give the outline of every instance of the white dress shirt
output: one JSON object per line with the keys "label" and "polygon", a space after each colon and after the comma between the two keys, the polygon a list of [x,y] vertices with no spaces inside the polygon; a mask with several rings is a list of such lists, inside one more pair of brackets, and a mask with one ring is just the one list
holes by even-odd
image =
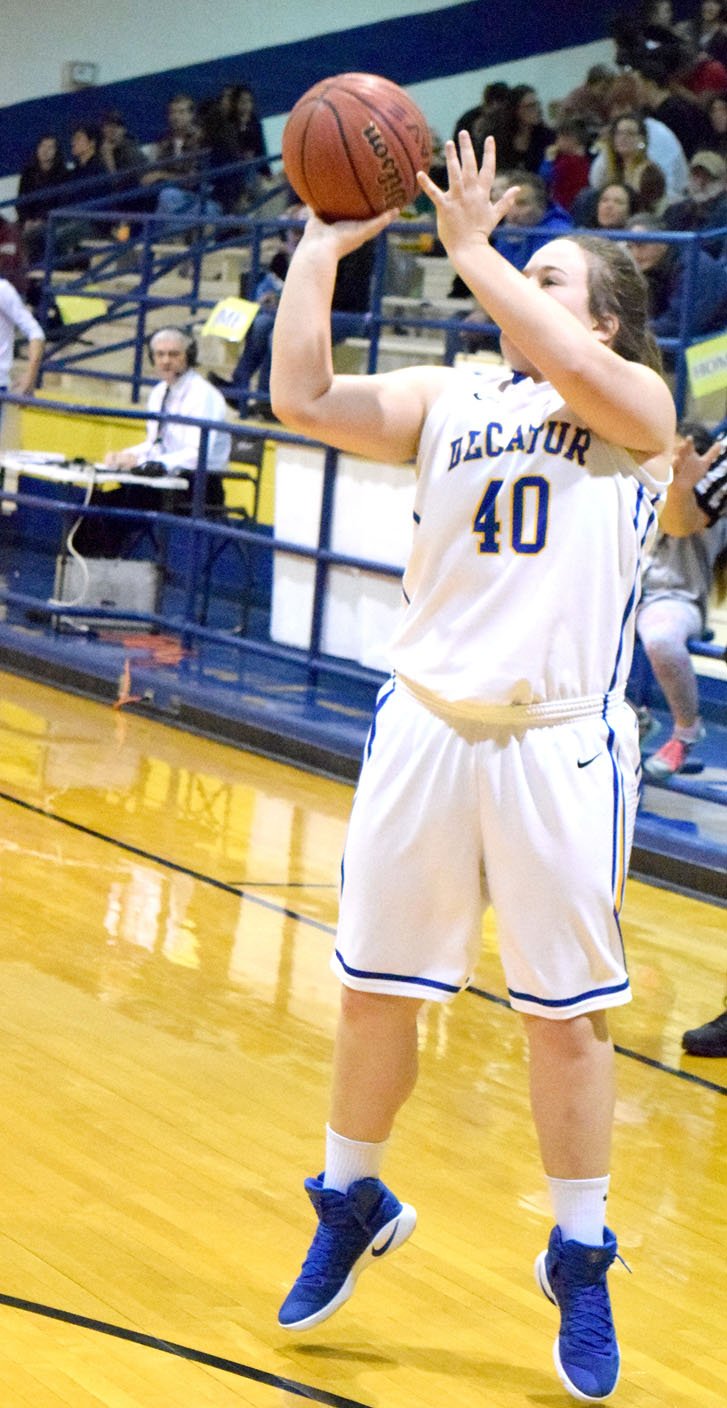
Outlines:
{"label": "white dress shirt", "polygon": [[0,277],[0,389],[7,387],[14,354],[14,343],[17,329],[27,340],[44,339],[44,332],[20,297],[13,285]]}
{"label": "white dress shirt", "polygon": [[[152,413],[164,409],[165,413],[177,413],[205,420],[226,421],[227,409],[223,395],[195,370],[187,370],[170,388],[164,380],[157,383],[150,392],[147,410]],[[137,465],[147,461],[159,461],[170,474],[196,470],[199,456],[200,430],[197,426],[149,419],[147,423],[147,437],[141,444],[129,447],[129,452],[135,454]],[[231,446],[230,435],[218,430],[211,430],[208,439],[207,470],[220,471],[227,465]]]}

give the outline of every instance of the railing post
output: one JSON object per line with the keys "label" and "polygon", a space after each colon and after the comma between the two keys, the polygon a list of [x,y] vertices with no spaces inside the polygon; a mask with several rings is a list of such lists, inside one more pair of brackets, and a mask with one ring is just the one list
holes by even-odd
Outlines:
{"label": "railing post", "polygon": [[[326,447],[324,462],[324,474],[318,539],[318,552],[329,550],[331,540],[333,516],[333,502],[337,469],[338,451],[330,447]],[[328,581],[328,561],[318,556],[316,562],[309,657],[320,656],[323,621]],[[315,687],[318,676],[318,669],[309,663],[308,670],[309,686]]]}
{"label": "railing post", "polygon": [[375,251],[371,287],[371,304],[372,316],[368,357],[367,372],[372,373],[377,370],[379,341],[381,332],[382,299],[384,294],[386,270],[388,254],[388,232],[384,231],[378,236],[375,243]]}
{"label": "railing post", "polygon": [[143,376],[143,365],[146,339],[147,295],[151,280],[153,261],[153,253],[151,241],[153,217],[147,215],[143,217],[143,237],[139,287],[140,295],[138,306],[131,388],[131,403],[138,403]]}
{"label": "railing post", "polygon": [[674,398],[678,418],[684,415],[687,387],[688,369],[686,355],[686,350],[690,341],[692,314],[695,306],[697,286],[697,266],[700,249],[700,236],[692,232],[688,238],[685,261],[685,275],[680,312],[679,335],[679,345],[676,356]]}
{"label": "railing post", "polygon": [[[210,431],[208,426],[200,427],[200,442],[198,459],[192,480],[191,526],[188,536],[190,550],[186,576],[184,608],[184,623],[196,623],[195,608],[199,562],[200,539],[206,535],[197,526],[199,520],[204,518],[206,501],[208,452]],[[183,630],[182,642],[185,648],[189,648],[191,637]]]}

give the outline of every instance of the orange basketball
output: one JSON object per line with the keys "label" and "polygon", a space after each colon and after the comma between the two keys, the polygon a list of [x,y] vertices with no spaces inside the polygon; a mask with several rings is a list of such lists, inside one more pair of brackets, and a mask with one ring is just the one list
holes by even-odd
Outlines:
{"label": "orange basketball", "polygon": [[353,72],[324,79],[306,91],[291,110],[283,132],[282,156],[287,178],[301,199],[326,221],[369,218],[387,209],[409,205],[418,190],[416,171],[428,171],[432,157],[429,127],[419,108],[399,86],[386,78],[371,74]]}

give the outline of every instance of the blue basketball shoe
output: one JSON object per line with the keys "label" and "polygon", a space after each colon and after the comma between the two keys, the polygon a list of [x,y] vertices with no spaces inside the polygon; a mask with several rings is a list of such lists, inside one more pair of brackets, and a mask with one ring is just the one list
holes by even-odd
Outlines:
{"label": "blue basketball shoe", "polygon": [[396,1250],[410,1235],[416,1225],[416,1211],[402,1202],[377,1178],[364,1178],[353,1183],[345,1194],[333,1189],[324,1189],[322,1173],[319,1178],[305,1179],[305,1187],[319,1219],[319,1225],[299,1276],[280,1309],[278,1319],[281,1327],[292,1330],[304,1330],[312,1328],[332,1315],[352,1294],[358,1276],[368,1265]]}
{"label": "blue basketball shoe", "polygon": [[564,1241],[557,1225],[551,1233],[547,1252],[541,1252],[535,1263],[536,1280],[542,1291],[561,1310],[561,1328],[553,1352],[556,1369],[563,1385],[574,1398],[587,1402],[598,1402],[608,1397],[615,1388],[619,1377],[620,1357],[613,1322],[606,1278],[608,1270],[617,1255],[617,1241],[610,1229],[605,1229],[603,1247],[592,1247],[573,1241]]}

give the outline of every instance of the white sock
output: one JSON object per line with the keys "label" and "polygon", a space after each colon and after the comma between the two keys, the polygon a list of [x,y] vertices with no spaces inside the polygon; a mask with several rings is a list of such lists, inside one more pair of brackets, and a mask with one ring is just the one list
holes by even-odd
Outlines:
{"label": "white sock", "polygon": [[326,1154],[323,1186],[345,1193],[352,1183],[367,1177],[378,1178],[388,1142],[374,1143],[351,1140],[338,1134],[327,1124],[326,1129]]}
{"label": "white sock", "polygon": [[704,730],[701,719],[699,716],[692,726],[674,727],[673,734],[674,737],[688,744],[692,744],[700,741],[704,734]]}
{"label": "white sock", "polygon": [[609,1175],[601,1178],[578,1180],[547,1178],[556,1221],[560,1228],[564,1240],[573,1240],[588,1246],[603,1246],[606,1202],[610,1180]]}

